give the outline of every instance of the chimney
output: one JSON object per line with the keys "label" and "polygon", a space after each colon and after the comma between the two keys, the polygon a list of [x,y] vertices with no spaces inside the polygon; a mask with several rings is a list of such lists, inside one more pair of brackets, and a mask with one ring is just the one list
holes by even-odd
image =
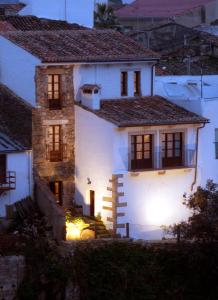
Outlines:
{"label": "chimney", "polygon": [[93,110],[99,110],[100,108],[100,86],[99,86],[95,84],[85,84],[80,88],[81,92],[81,104]]}

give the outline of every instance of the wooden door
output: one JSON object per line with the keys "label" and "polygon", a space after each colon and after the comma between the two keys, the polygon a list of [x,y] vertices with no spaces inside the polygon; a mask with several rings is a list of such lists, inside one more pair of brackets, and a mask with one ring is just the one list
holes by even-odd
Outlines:
{"label": "wooden door", "polygon": [[95,216],[95,191],[91,190],[90,191],[90,216],[93,217]]}

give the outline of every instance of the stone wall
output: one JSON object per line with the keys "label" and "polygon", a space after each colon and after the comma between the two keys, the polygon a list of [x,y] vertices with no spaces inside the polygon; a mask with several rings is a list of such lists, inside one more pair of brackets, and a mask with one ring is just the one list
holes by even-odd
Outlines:
{"label": "stone wall", "polygon": [[0,257],[0,299],[9,300],[15,299],[16,294],[18,286],[19,286],[23,279],[25,270],[25,260],[23,256],[8,256],[4,257]]}
{"label": "stone wall", "polygon": [[[48,181],[62,181],[63,185],[63,207],[71,207],[74,196],[74,120],[74,107],[73,74],[73,67],[69,66],[63,66],[51,67],[39,66],[36,71],[36,93],[37,105],[33,112],[33,132],[32,136],[33,152],[33,164],[39,175],[39,176],[44,178]],[[48,127],[51,125],[61,125],[62,131],[62,137],[64,148],[64,156],[62,161],[58,162],[50,162],[46,155],[46,150],[48,135]],[[62,109],[58,110],[50,110],[47,95],[47,86],[48,74],[61,74],[61,100],[63,104]]]}
{"label": "stone wall", "polygon": [[65,240],[66,236],[66,231],[65,227],[66,215],[64,209],[56,204],[55,201],[55,197],[52,193],[47,185],[45,180],[41,178],[36,174],[35,175],[35,195],[37,203],[38,206],[41,212],[46,216],[46,220],[49,225],[52,226],[52,231],[54,239],[58,241]]}

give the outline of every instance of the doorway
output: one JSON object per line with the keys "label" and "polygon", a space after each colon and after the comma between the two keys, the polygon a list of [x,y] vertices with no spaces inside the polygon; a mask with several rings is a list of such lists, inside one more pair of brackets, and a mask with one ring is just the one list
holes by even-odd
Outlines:
{"label": "doorway", "polygon": [[93,217],[95,216],[95,191],[91,190],[90,191],[90,216]]}

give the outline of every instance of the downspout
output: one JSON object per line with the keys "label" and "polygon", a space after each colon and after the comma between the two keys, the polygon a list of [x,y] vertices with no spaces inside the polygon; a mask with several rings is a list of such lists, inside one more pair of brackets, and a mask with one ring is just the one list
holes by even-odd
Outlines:
{"label": "downspout", "polygon": [[151,96],[154,96],[154,76],[155,78],[154,73],[154,69],[156,64],[153,64],[151,70]]}
{"label": "downspout", "polygon": [[195,185],[197,180],[198,170],[197,163],[198,165],[198,156],[199,140],[199,130],[204,128],[205,127],[205,123],[204,122],[203,126],[197,128],[196,141],[196,154],[195,165],[195,169],[194,180],[191,186],[191,191],[193,191]]}
{"label": "downspout", "polygon": [[31,173],[32,167],[32,162],[31,155],[32,151],[28,151],[28,178],[29,192],[29,196],[32,196],[32,187],[31,189],[32,183],[32,171]]}

